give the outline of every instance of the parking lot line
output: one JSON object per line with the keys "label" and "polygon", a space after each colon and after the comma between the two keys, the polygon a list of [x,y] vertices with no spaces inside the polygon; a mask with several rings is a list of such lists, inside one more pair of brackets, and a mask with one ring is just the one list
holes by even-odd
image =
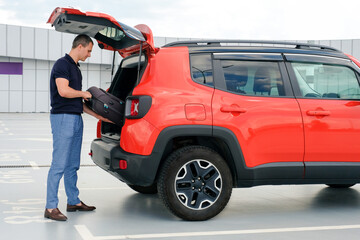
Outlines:
{"label": "parking lot line", "polygon": [[105,236],[93,236],[89,229],[84,225],[74,225],[78,233],[79,233],[83,240],[110,240],[133,239],[152,239],[182,237],[188,237],[211,236],[238,235],[254,234],[273,233],[297,232],[318,231],[335,230],[356,229],[360,229],[360,225],[349,225],[327,226],[306,227],[284,228],[255,229],[241,230],[219,231],[195,232],[169,233],[140,234],[132,235]]}
{"label": "parking lot line", "polygon": [[38,164],[37,163],[33,161],[29,161],[29,162],[31,166],[34,170],[39,170],[40,169]]}
{"label": "parking lot line", "polygon": [[[78,189],[83,191],[84,190],[88,190],[92,191],[93,190],[130,190],[130,188],[128,187],[78,187]],[[65,191],[65,188],[60,187],[59,190],[60,191]]]}

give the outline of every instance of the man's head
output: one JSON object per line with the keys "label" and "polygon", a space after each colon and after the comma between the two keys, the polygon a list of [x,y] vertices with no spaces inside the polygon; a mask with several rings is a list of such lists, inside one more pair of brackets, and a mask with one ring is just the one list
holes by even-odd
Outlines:
{"label": "man's head", "polygon": [[91,56],[92,46],[93,48],[93,43],[92,39],[88,36],[83,34],[81,34],[76,37],[75,38],[73,41],[71,52],[75,53],[75,55],[76,55],[74,60],[78,60],[76,62],[79,60],[85,61],[87,58]]}

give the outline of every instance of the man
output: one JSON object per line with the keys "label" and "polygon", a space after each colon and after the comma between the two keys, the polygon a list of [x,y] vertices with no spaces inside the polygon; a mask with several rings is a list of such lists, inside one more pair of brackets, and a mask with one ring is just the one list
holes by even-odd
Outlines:
{"label": "man", "polygon": [[80,159],[83,130],[83,123],[81,113],[85,112],[103,121],[108,121],[88,108],[82,101],[91,98],[91,94],[86,91],[82,91],[82,77],[78,61],[84,61],[91,56],[91,52],[93,47],[93,42],[89,36],[85,35],[79,35],[74,39],[71,51],[63,57],[56,61],[53,67],[50,78],[51,110],[50,118],[53,137],[53,146],[52,163],[48,174],[47,183],[47,190],[46,207],[44,217],[54,220],[62,221],[66,221],[67,217],[61,213],[58,207],[58,189],[60,180],[64,175],[64,181],[67,198],[67,212],[80,211],[94,211],[95,207],[86,205],[78,198],[79,192],[77,185],[77,171],[80,166]]}

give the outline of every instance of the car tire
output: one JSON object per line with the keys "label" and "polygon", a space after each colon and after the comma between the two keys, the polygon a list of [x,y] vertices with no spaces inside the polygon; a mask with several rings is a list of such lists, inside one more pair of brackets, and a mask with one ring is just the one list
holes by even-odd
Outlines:
{"label": "car tire", "polygon": [[158,185],[154,184],[150,186],[144,186],[146,187],[142,186],[132,185],[128,184],[129,187],[135,191],[142,194],[157,194],[157,186]]}
{"label": "car tire", "polygon": [[328,187],[333,188],[349,188],[355,185],[356,184],[326,184]]}
{"label": "car tire", "polygon": [[233,183],[232,179],[232,175],[226,162],[219,154],[210,148],[199,146],[188,146],[177,150],[170,155],[163,164],[158,181],[158,193],[164,204],[173,214],[185,220],[194,221],[200,221],[209,219],[215,216],[223,210],[227,204],[231,196]]}

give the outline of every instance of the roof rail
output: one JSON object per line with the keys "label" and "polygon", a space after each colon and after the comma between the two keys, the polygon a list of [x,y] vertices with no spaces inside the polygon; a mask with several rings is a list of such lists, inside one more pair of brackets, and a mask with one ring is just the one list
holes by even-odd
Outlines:
{"label": "roof rail", "polygon": [[312,49],[323,50],[341,52],[341,51],[335,48],[323,45],[314,44],[306,43],[293,42],[279,41],[272,41],[252,40],[191,40],[187,41],[178,41],[167,44],[162,47],[186,46],[207,46],[211,47],[216,46],[221,46],[221,44],[233,44],[231,43],[238,44],[254,44],[275,45],[281,45],[296,46],[293,48],[300,49]]}

